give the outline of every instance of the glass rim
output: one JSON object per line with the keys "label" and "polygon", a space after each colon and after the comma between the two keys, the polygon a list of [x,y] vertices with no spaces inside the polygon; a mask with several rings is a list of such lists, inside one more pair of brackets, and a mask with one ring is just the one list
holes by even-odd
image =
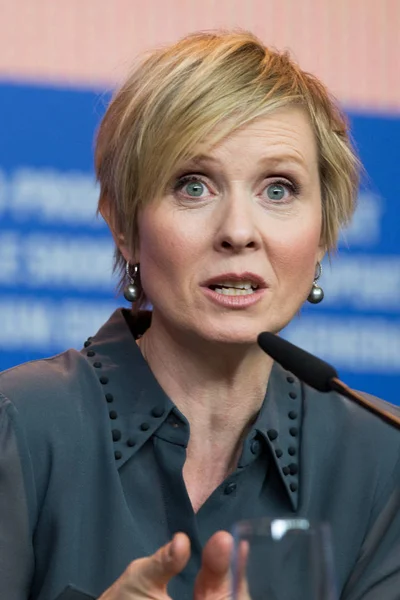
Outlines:
{"label": "glass rim", "polygon": [[231,532],[235,539],[246,536],[251,536],[255,537],[269,535],[274,541],[278,541],[283,538],[286,534],[298,534],[320,535],[325,536],[329,531],[329,527],[328,523],[301,517],[278,517],[274,518],[264,517],[260,517],[252,519],[244,519],[237,522],[232,527]]}

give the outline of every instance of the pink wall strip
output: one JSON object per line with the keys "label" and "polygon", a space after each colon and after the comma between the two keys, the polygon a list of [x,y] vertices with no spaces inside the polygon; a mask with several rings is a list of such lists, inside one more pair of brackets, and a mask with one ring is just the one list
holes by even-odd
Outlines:
{"label": "pink wall strip", "polygon": [[0,0],[0,78],[4,80],[29,81],[90,88],[109,88],[122,78],[137,54],[152,47],[173,41],[189,32],[205,29],[241,27],[249,29],[261,37],[264,42],[280,49],[289,48],[301,65],[321,78],[345,105],[361,110],[400,112],[400,0],[278,0],[67,0]]}

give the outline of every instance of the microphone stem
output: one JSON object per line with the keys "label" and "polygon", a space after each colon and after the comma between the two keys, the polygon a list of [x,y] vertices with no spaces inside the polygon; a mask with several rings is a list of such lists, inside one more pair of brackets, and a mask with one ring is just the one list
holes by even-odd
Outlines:
{"label": "microphone stem", "polygon": [[342,395],[356,402],[371,412],[377,415],[391,424],[400,429],[400,417],[392,414],[383,408],[377,406],[360,394],[350,388],[338,378],[335,377],[330,380],[331,389],[338,392]]}

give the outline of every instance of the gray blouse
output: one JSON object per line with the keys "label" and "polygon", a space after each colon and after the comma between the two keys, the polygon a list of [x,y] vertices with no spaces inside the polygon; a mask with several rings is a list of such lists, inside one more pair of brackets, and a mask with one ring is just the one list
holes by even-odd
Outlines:
{"label": "gray blouse", "polygon": [[[96,599],[123,571],[131,560],[152,553],[178,531],[184,531],[191,537],[192,557],[184,571],[171,582],[170,593],[177,600],[189,600],[205,542],[218,529],[230,530],[234,522],[242,518],[300,516],[331,524],[336,575],[342,600],[398,600],[400,596],[400,532],[399,465],[400,432],[336,393],[317,393],[275,363],[260,413],[245,441],[237,469],[211,495],[197,513],[193,512],[182,475],[190,424],[162,390],[133,340],[150,324],[148,314],[131,323],[128,311],[117,310],[99,332],[85,343],[81,352],[70,350],[52,358],[24,364],[0,374],[0,600],[54,600],[69,584]],[[393,413],[399,409],[385,405]]]}

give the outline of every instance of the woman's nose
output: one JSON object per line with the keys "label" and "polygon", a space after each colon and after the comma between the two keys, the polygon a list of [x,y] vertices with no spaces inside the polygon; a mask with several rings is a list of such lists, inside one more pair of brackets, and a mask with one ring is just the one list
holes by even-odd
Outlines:
{"label": "woman's nose", "polygon": [[254,202],[245,193],[231,194],[223,200],[219,216],[218,217],[215,242],[217,251],[225,251],[237,253],[246,250],[253,250],[259,247],[261,242],[256,220],[257,218]]}

